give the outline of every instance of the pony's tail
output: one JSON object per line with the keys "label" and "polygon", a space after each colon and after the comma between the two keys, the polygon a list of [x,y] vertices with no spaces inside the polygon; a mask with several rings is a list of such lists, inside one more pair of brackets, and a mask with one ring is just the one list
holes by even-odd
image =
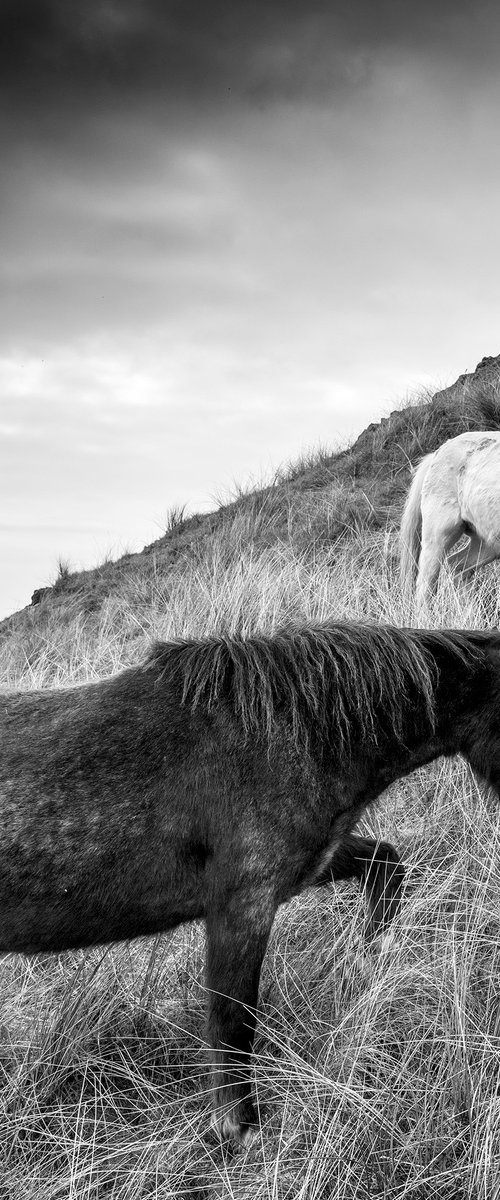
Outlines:
{"label": "pony's tail", "polygon": [[429,454],[423,459],[415,470],[402,515],[399,536],[400,564],[400,577],[403,595],[406,599],[410,598],[417,571],[421,547],[421,530],[422,526],[421,509],[421,497],[424,480],[426,476],[429,462],[433,455]]}

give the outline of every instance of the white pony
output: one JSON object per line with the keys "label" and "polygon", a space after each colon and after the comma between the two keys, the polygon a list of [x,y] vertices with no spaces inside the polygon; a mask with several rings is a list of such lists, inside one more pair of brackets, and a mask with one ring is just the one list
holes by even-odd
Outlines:
{"label": "white pony", "polygon": [[416,604],[421,605],[430,589],[436,585],[443,558],[456,541],[465,533],[470,537],[468,544],[451,555],[448,561],[454,570],[465,573],[500,557],[500,432],[476,432],[463,433],[447,441],[434,452],[425,456],[416,469],[403,512],[400,533],[401,577],[403,585],[408,595],[417,568]]}

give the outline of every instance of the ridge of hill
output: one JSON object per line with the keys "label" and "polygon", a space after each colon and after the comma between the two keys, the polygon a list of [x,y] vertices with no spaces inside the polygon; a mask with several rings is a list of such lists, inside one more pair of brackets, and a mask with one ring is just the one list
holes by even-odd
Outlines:
{"label": "ridge of hill", "polygon": [[461,375],[454,384],[440,391],[423,393],[416,400],[400,406],[378,422],[371,423],[348,448],[331,452],[323,449],[304,455],[296,464],[279,470],[270,484],[241,492],[230,502],[209,513],[184,517],[182,510],[172,510],[164,534],[141,551],[122,555],[119,559],[86,571],[72,572],[63,563],[53,586],[34,589],[31,604],[0,622],[0,646],[13,637],[22,638],[35,624],[42,627],[50,609],[51,625],[57,617],[63,624],[68,613],[96,618],[103,604],[123,587],[124,581],[157,581],[171,572],[190,568],[208,552],[212,539],[227,535],[228,545],[234,544],[236,530],[241,543],[249,541],[258,549],[291,540],[299,552],[308,553],[326,542],[339,544],[361,528],[373,531],[396,527],[414,463],[448,439],[469,429],[500,429],[500,355],[484,357],[472,373]]}

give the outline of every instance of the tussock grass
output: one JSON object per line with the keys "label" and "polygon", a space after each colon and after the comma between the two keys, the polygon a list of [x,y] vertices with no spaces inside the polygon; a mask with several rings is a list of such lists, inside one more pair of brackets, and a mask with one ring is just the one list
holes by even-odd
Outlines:
{"label": "tussock grass", "polygon": [[[230,1155],[209,1132],[209,1086],[204,1047],[204,933],[201,925],[185,926],[172,935],[86,952],[26,959],[11,955],[0,964],[0,1197],[143,1200],[155,1197],[254,1200],[466,1199],[489,1200],[500,1194],[500,835],[496,808],[459,760],[436,764],[395,785],[362,821],[363,830],[392,839],[407,865],[406,897],[391,938],[380,951],[364,951],[360,941],[364,905],[354,883],[306,893],[279,911],[264,964],[253,1076],[263,1118],[260,1136],[248,1151]],[[309,490],[301,507],[289,480],[280,500],[265,496],[227,514],[210,536],[194,546],[189,566],[183,561],[164,572],[153,556],[148,572],[130,572],[97,611],[83,612],[77,596],[68,595],[64,612],[41,604],[0,649],[3,682],[27,688],[99,678],[143,657],[151,638],[274,629],[286,622],[330,617],[413,624],[415,615],[401,597],[392,533],[353,525],[339,534]],[[445,570],[424,620],[429,624],[473,627],[498,623],[498,567],[491,567],[469,584],[455,584]]]}
{"label": "tussock grass", "polygon": [[173,505],[167,512],[164,521],[165,533],[171,533],[177,529],[182,529],[187,518],[186,515],[186,504]]}

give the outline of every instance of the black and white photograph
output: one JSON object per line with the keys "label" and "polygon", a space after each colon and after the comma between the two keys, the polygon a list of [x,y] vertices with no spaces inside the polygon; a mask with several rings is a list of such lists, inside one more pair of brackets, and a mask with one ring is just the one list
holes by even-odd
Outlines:
{"label": "black and white photograph", "polygon": [[10,1200],[492,1200],[500,1196],[500,536],[500,5],[488,0],[0,0],[0,1197]]}

